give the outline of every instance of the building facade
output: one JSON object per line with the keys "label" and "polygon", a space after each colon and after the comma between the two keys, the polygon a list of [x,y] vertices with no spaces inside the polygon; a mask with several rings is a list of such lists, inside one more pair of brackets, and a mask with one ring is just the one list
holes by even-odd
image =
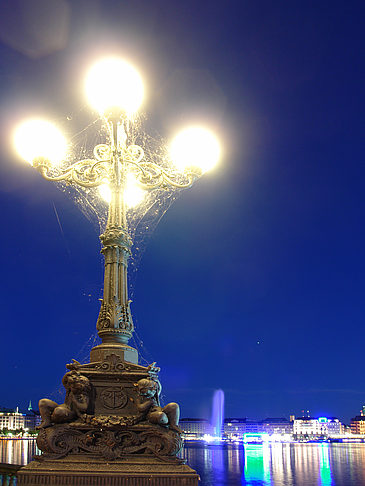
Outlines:
{"label": "building facade", "polygon": [[325,438],[333,436],[340,435],[344,432],[344,427],[338,418],[334,417],[301,417],[294,420],[293,427],[293,431],[294,437],[298,440],[308,440],[315,439],[321,437]]}
{"label": "building facade", "polygon": [[360,415],[359,415],[351,419],[350,427],[352,435],[353,434],[365,434],[365,405],[361,408]]}
{"label": "building facade", "polygon": [[18,406],[15,411],[10,409],[0,409],[0,429],[14,430],[21,429],[25,429],[25,414],[19,412]]}
{"label": "building facade", "polygon": [[224,420],[223,427],[223,433],[225,437],[231,440],[238,440],[242,439],[243,434],[246,433],[246,418],[228,418]]}
{"label": "building facade", "polygon": [[229,418],[224,420],[224,433],[225,437],[231,440],[242,439],[244,434],[257,434],[264,433],[270,436],[275,435],[291,435],[293,432],[293,422],[288,421],[286,418],[267,418],[261,421],[255,421],[244,418]]}
{"label": "building facade", "polygon": [[213,430],[208,420],[204,419],[184,418],[179,420],[179,426],[183,432],[183,437],[186,439],[203,439],[207,435],[211,435]]}
{"label": "building facade", "polygon": [[33,430],[41,423],[41,418],[38,412],[32,410],[32,408],[28,408],[27,412],[25,413],[20,412],[18,407],[14,410],[6,408],[0,408],[0,430],[8,430],[10,431],[21,430],[25,431],[29,430]]}
{"label": "building facade", "polygon": [[354,434],[365,434],[365,417],[364,415],[360,415],[351,419],[350,427],[351,429],[351,433]]}
{"label": "building facade", "polygon": [[261,431],[270,435],[280,435],[282,436],[287,435],[291,435],[293,432],[293,422],[289,421],[285,418],[267,418],[261,422]]}

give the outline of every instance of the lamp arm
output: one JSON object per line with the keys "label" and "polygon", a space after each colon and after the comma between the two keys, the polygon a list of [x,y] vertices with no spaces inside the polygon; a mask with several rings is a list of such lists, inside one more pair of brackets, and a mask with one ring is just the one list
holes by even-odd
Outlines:
{"label": "lamp arm", "polygon": [[45,161],[35,163],[34,166],[45,180],[56,182],[64,181],[70,183],[74,183],[86,188],[95,187],[105,183],[105,179],[109,177],[109,172],[103,163],[104,161],[96,161],[91,159],[88,159],[77,162],[68,168],[62,170],[60,169],[55,169],[59,172],[54,175],[49,173],[51,166]]}
{"label": "lamp arm", "polygon": [[137,165],[141,172],[137,177],[138,184],[145,190],[152,190],[161,187],[167,187],[169,186],[181,189],[192,187],[192,185],[199,176],[199,174],[191,171],[183,175],[187,179],[186,182],[178,182],[174,180],[176,177],[174,173],[170,173],[158,165],[152,162],[145,162]]}

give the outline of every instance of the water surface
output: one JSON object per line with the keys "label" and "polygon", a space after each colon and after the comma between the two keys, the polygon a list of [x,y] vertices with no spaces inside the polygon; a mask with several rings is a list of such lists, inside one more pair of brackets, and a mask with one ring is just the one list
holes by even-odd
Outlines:
{"label": "water surface", "polygon": [[183,450],[183,457],[187,459],[189,465],[198,471],[202,479],[201,486],[237,486],[241,485],[264,486],[356,486],[365,485],[365,444],[338,444],[318,443],[286,444],[279,443],[275,444],[253,445],[190,445]]}
{"label": "water surface", "polygon": [[[201,477],[200,486],[355,486],[365,485],[365,444],[330,444],[324,443],[248,445],[208,445],[207,444],[186,444],[181,456],[187,459],[189,465],[197,471]],[[26,464],[30,461],[34,454],[39,453],[34,440],[0,440],[0,462],[14,464]]]}

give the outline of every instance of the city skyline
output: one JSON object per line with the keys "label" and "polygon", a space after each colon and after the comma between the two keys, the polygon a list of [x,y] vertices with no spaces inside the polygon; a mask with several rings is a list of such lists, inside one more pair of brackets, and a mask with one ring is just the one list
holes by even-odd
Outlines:
{"label": "city skyline", "polygon": [[[39,413],[38,408],[31,405],[31,401],[30,400],[28,406],[18,406],[20,405],[5,407],[0,402],[0,412],[15,412],[25,414],[30,411],[32,412]],[[289,420],[303,418],[317,418],[320,416],[312,413],[311,415],[310,410],[302,410],[297,414],[292,411],[284,413],[281,417]],[[225,421],[232,419],[242,419],[254,422],[264,421],[265,419],[274,418],[273,414],[264,417],[254,416],[247,416],[244,414],[234,416],[230,416],[224,413],[222,418]],[[340,418],[342,423],[346,424],[350,423],[351,419],[357,416],[365,416],[365,405],[358,409],[360,410],[354,411],[348,423],[343,420],[343,418],[336,414],[332,416],[325,414],[319,415],[322,417]],[[181,416],[181,420],[204,420],[211,423],[211,412],[210,415],[205,417],[194,415],[189,416],[185,415]]]}
{"label": "city skyline", "polygon": [[[15,5],[2,5],[0,26],[1,126],[0,201],[4,221],[0,261],[2,272],[2,335],[0,404],[36,402],[46,396],[62,402],[64,391],[60,384],[67,362],[86,359],[96,333],[95,326],[100,304],[103,270],[97,226],[88,220],[69,196],[45,180],[15,156],[11,143],[12,130],[22,116],[46,114],[62,126],[69,137],[95,121],[97,115],[88,115],[80,81],[94,59],[107,52],[126,56],[142,71],[148,91],[144,110],[147,114],[146,130],[167,138],[188,119],[202,119],[213,126],[220,136],[224,152],[220,167],[180,195],[155,228],[142,242],[145,249],[132,278],[133,295],[131,307],[137,331],[135,341],[144,364],[156,361],[160,367],[164,402],[175,401],[181,404],[182,416],[209,416],[214,389],[225,390],[227,416],[240,416],[241,409],[248,416],[283,416],[283,411],[309,409],[315,415],[340,416],[348,423],[365,400],[361,361],[365,310],[365,264],[363,126],[360,50],[363,43],[360,21],[362,8],[351,2],[311,5],[231,2],[229,9],[217,1],[174,5],[164,0],[124,5],[111,1],[65,2],[66,10],[28,11],[20,0]],[[43,37],[35,36],[32,26],[43,32]]]}

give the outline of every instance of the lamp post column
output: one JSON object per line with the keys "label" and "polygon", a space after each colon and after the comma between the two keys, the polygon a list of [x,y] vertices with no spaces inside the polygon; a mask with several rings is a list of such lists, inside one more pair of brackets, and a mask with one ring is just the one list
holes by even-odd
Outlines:
{"label": "lamp post column", "polygon": [[138,352],[128,344],[134,329],[130,308],[130,302],[128,298],[128,287],[127,278],[128,260],[131,254],[132,241],[128,232],[124,195],[126,175],[125,162],[123,158],[124,142],[124,131],[119,129],[123,129],[120,120],[113,119],[110,121],[111,139],[111,167],[112,171],[110,184],[111,190],[111,198],[108,215],[108,219],[105,231],[100,237],[103,247],[101,251],[104,255],[105,263],[104,284],[103,297],[96,327],[99,335],[102,340],[102,344],[93,348],[91,352],[91,361],[101,361],[105,359],[106,355],[112,352],[125,361],[138,364]]}

